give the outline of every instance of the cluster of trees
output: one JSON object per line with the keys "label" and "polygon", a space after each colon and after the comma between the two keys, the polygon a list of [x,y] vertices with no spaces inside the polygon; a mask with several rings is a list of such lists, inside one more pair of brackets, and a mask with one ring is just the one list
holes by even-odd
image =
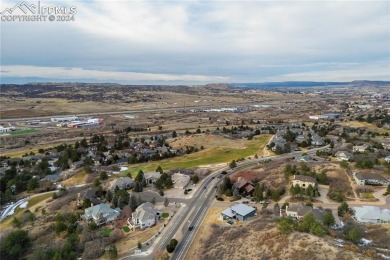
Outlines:
{"label": "cluster of trees", "polygon": [[[131,132],[144,132],[148,130],[148,129],[140,127],[132,127],[130,126],[125,128],[120,130],[121,129],[115,129],[113,132],[116,134],[126,133],[127,134]],[[150,131],[150,128],[149,129]]]}
{"label": "cluster of trees", "polygon": [[335,224],[335,220],[331,212],[326,211],[321,222],[315,219],[314,214],[310,213],[303,217],[302,221],[298,222],[293,219],[294,218],[288,217],[283,217],[278,220],[277,224],[278,230],[282,233],[290,233],[294,231],[309,233],[319,236],[323,236],[329,233],[327,228]]}
{"label": "cluster of trees", "polygon": [[338,208],[338,216],[342,216],[341,217],[345,215],[350,213],[351,211],[351,209],[350,209],[348,204],[346,202],[342,202]]}
{"label": "cluster of trees", "polygon": [[28,251],[31,246],[31,242],[27,231],[23,230],[17,230],[15,231],[10,233],[1,240],[0,247],[0,258],[5,260],[12,259],[21,259],[24,254]]}
{"label": "cluster of trees", "polygon": [[301,161],[299,169],[296,165],[294,165],[286,164],[284,170],[284,176],[287,180],[290,176],[297,175],[303,175],[310,176],[316,179],[318,183],[325,185],[329,185],[329,180],[326,174],[326,170],[322,170],[319,174],[315,170],[311,171],[310,167],[308,167],[307,163]]}
{"label": "cluster of trees", "polygon": [[169,189],[173,187],[173,182],[171,176],[164,172],[162,172],[161,176],[158,178],[154,184],[155,188],[159,190],[163,190],[165,187],[165,189]]}
{"label": "cluster of trees", "polygon": [[332,123],[334,122],[328,122],[324,125],[318,125],[318,122],[315,122],[312,127],[311,129],[321,137],[325,137],[328,133],[336,129],[336,126]]}
{"label": "cluster of trees", "polygon": [[[43,159],[40,163],[24,168],[19,174],[17,168],[18,162],[14,161],[10,164],[10,168],[6,170],[4,174],[0,179],[0,205],[6,204],[14,199],[14,195],[24,191],[32,191],[36,190],[39,186],[39,179],[34,177],[34,175],[42,177],[52,173],[49,168],[49,165],[47,159]],[[28,162],[25,159],[24,162]],[[52,188],[48,186],[47,188]]]}
{"label": "cluster of trees", "polygon": [[390,117],[386,111],[376,110],[373,116],[371,113],[366,116],[368,117],[364,117],[362,114],[354,119],[360,122],[366,122],[371,124],[376,122],[376,126],[381,127],[385,124],[390,122]]}
{"label": "cluster of trees", "polygon": [[[261,201],[267,198],[270,198],[275,201],[278,201],[283,194],[285,193],[285,189],[284,187],[280,187],[276,189],[271,189],[273,188],[268,187],[263,183],[259,183],[259,182],[255,180],[254,182],[255,186],[253,193],[253,200],[257,202]],[[223,195],[231,197],[232,195],[235,199],[239,199],[241,195],[240,194],[239,190],[232,184],[234,184],[229,177],[224,177],[221,184],[219,186],[217,192],[219,197]]]}
{"label": "cluster of trees", "polygon": [[372,169],[376,164],[380,164],[379,163],[378,159],[371,158],[366,156],[355,156],[355,165],[357,168],[364,169]]}
{"label": "cluster of trees", "polygon": [[312,187],[314,186],[310,185],[305,189],[306,188],[301,188],[297,183],[294,187],[293,184],[290,189],[290,194],[291,192],[292,197],[301,197],[305,196],[311,200],[312,198],[320,196],[320,194],[317,187]]}
{"label": "cluster of trees", "polygon": [[135,179],[133,180],[135,181],[133,191],[138,192],[142,192],[144,187],[146,187],[147,184],[146,181],[144,174],[145,173],[141,170],[140,170],[137,175]]}

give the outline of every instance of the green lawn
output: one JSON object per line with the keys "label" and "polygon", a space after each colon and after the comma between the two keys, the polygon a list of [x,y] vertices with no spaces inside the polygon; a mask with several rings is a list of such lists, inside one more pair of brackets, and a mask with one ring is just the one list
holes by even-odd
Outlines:
{"label": "green lawn", "polygon": [[113,230],[114,229],[105,228],[107,229],[101,229],[100,232],[103,236],[108,237],[111,233]]}
{"label": "green lawn", "polygon": [[375,199],[375,196],[371,193],[360,193],[360,196],[365,199]]}
{"label": "green lawn", "polygon": [[143,170],[145,172],[154,172],[159,165],[161,166],[164,171],[166,171],[175,168],[190,168],[197,167],[201,165],[209,165],[221,163],[228,163],[234,160],[241,158],[248,157],[260,152],[267,143],[271,135],[262,135],[255,138],[244,142],[245,147],[239,148],[228,148],[216,147],[208,148],[204,150],[191,154],[186,155],[147,163],[136,164],[132,165],[128,165],[129,169],[128,169],[132,174],[136,174],[139,170]]}
{"label": "green lawn", "polygon": [[36,129],[30,128],[32,129],[26,129],[22,130],[14,131],[9,132],[10,135],[17,135],[28,134],[32,133],[37,132],[37,129]]}
{"label": "green lawn", "polygon": [[130,228],[128,226],[124,226],[123,229],[125,233],[126,231],[126,233],[130,232]]}
{"label": "green lawn", "polygon": [[165,213],[167,212],[163,213],[162,213],[161,217],[162,215],[162,218],[167,218],[169,215],[169,213]]}

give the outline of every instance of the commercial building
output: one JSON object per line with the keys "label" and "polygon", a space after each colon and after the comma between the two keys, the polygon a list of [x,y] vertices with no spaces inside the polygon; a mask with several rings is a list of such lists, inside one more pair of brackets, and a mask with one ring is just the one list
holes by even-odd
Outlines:
{"label": "commercial building", "polygon": [[77,120],[79,118],[76,116],[67,116],[63,117],[55,117],[51,118],[51,122],[57,123],[60,122],[69,122]]}

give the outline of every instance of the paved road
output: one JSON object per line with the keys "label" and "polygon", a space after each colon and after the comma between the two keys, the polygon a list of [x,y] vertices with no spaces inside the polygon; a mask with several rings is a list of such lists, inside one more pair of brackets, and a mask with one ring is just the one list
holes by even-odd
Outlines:
{"label": "paved road", "polygon": [[[201,186],[195,193],[192,199],[176,199],[179,200],[183,200],[182,202],[187,203],[187,206],[181,214],[180,217],[173,226],[165,230],[161,235],[163,238],[153,244],[150,249],[146,248],[149,252],[144,252],[138,255],[131,255],[121,259],[153,259],[153,253],[150,251],[156,252],[160,250],[164,250],[171,239],[183,235],[178,244],[176,249],[172,255],[172,259],[184,259],[188,249],[205,215],[213,200],[216,191],[215,187],[223,180],[215,177],[223,171],[228,170],[229,175],[233,175],[237,172],[246,169],[257,167],[261,161],[270,160],[268,159],[276,160],[290,158],[303,154],[305,152],[299,151],[291,153],[273,156],[269,156],[256,159],[242,161],[237,163],[237,167],[232,170],[228,167],[225,167],[216,171],[211,174],[200,184]],[[309,154],[313,154],[318,150],[326,148],[328,146],[313,149],[307,152]],[[152,196],[150,199],[154,196],[153,192],[149,193],[145,192],[145,195]],[[189,226],[194,226],[194,230],[190,232],[188,229]]]}
{"label": "paved road", "polygon": [[[138,197],[138,195],[141,196],[142,200],[145,201],[151,201],[154,197],[156,200],[156,202],[164,202],[165,198],[166,197],[161,197],[157,192],[151,191],[145,191],[143,192],[139,192],[134,194]],[[182,203],[186,204],[191,200],[188,198],[168,198],[170,203],[171,202]]]}

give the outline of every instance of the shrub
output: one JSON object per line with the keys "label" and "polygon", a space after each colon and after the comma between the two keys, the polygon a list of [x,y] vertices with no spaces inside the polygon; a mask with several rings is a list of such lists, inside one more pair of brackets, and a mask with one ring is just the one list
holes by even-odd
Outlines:
{"label": "shrub", "polygon": [[0,245],[0,258],[3,259],[21,259],[21,257],[29,248],[31,244],[30,239],[28,235],[28,232],[23,230],[18,230],[13,232],[12,232],[5,237],[1,242]]}
{"label": "shrub", "polygon": [[178,241],[176,239],[172,239],[169,243],[166,248],[168,253],[172,253],[175,249],[176,245],[177,247]]}

